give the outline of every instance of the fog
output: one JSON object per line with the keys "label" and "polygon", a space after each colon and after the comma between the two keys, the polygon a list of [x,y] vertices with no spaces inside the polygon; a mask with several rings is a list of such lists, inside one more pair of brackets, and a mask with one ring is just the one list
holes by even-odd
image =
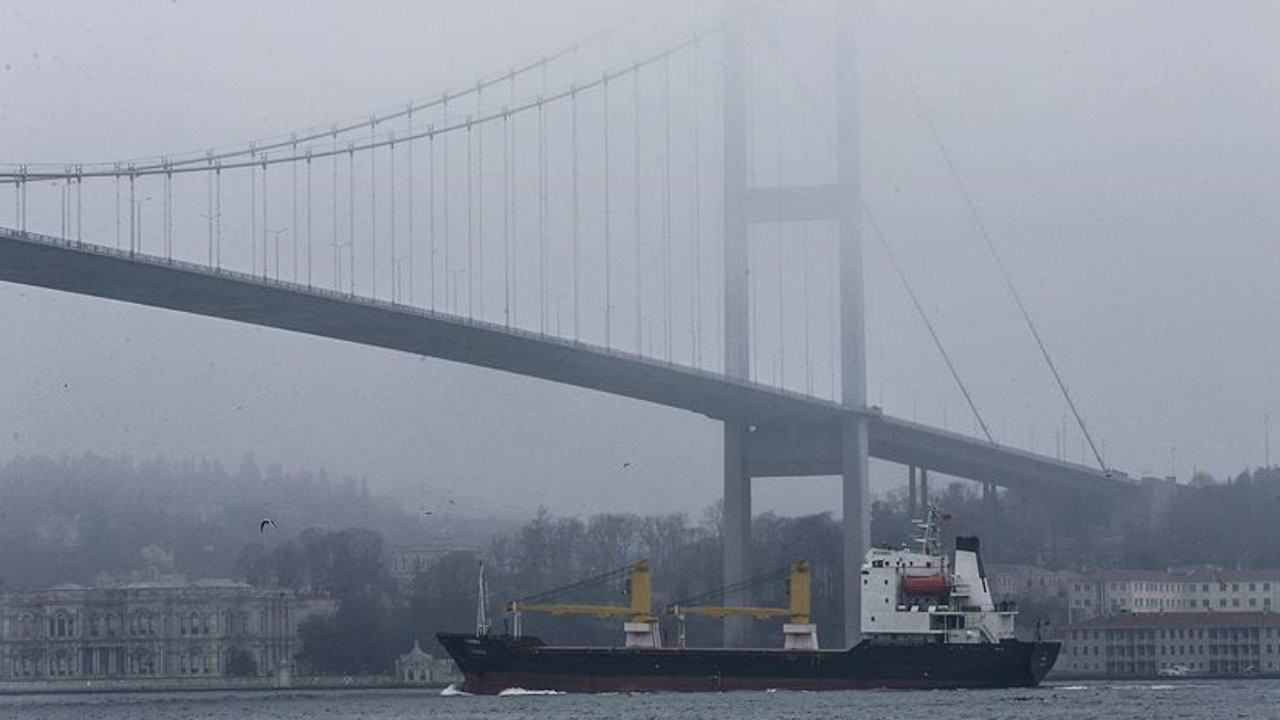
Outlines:
{"label": "fog", "polygon": [[[1280,142],[1279,8],[1272,3],[980,2],[865,3],[859,37],[863,189],[867,206],[893,246],[998,441],[1089,463],[1081,436],[1002,281],[928,123],[932,121],[1110,465],[1134,474],[1232,474],[1265,461],[1264,419],[1280,394],[1280,340],[1270,310],[1280,305]],[[371,488],[404,496],[447,495],[474,512],[523,516],[543,504],[560,513],[698,511],[721,494],[720,424],[683,412],[488,370],[255,327],[6,284],[0,286],[0,458],[84,453],[212,459],[234,468],[247,452],[266,463],[366,478]],[[0,2],[0,163],[89,162],[197,150],[349,119],[460,87],[629,22],[641,28],[598,54],[618,65],[709,26],[725,11],[719,4],[601,0],[335,3]],[[973,419],[869,226],[865,233],[868,401],[899,417],[973,433]],[[822,175],[828,127],[799,98],[819,98],[832,71],[819,50],[783,39],[752,56],[762,95],[779,90],[777,110],[752,131],[787,181]],[[777,330],[775,286],[760,292],[761,378],[824,394],[829,381],[831,312],[814,299],[815,350],[806,355],[798,326]],[[839,509],[833,480],[756,480],[756,509],[795,513]],[[761,236],[759,266],[819,267],[822,261]],[[873,463],[876,491],[899,485],[906,469]],[[0,225],[14,222],[11,192],[0,187]],[[812,15],[814,3],[785,3]]]}

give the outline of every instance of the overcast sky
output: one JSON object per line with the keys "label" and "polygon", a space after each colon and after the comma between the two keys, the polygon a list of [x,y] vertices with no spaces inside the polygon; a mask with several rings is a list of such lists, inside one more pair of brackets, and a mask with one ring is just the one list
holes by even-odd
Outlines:
{"label": "overcast sky", "polygon": [[[860,39],[863,178],[866,201],[900,257],[998,439],[1053,455],[1064,427],[1069,458],[1083,460],[1079,434],[998,274],[925,119],[931,118],[1110,464],[1134,474],[1234,473],[1264,461],[1263,415],[1280,412],[1280,335],[1272,315],[1280,303],[1280,50],[1280,7],[1272,3],[1110,2],[871,3],[863,14]],[[700,510],[720,495],[719,425],[705,418],[523,378],[314,338],[22,287],[0,284],[0,457],[81,452],[218,459],[234,467],[247,451],[263,462],[355,475],[405,494],[451,495],[478,507],[523,514],[543,503],[560,512]],[[378,2],[0,2],[0,163],[108,160],[198,149],[353,118],[464,85],[611,27],[638,13],[636,3],[617,0]],[[868,395],[890,413],[970,433],[974,423],[873,235],[867,234]],[[838,508],[834,481],[757,481],[758,508],[797,512]],[[667,13],[674,28],[701,29],[719,6],[672,2],[644,3],[648,21]],[[792,63],[779,84],[801,87],[823,74],[806,72],[803,46],[757,52],[757,63]],[[794,136],[822,136],[797,110],[778,123]],[[876,488],[890,488],[906,471],[876,464]],[[803,386],[803,366],[792,349],[788,383]],[[12,223],[12,195],[0,189],[0,222]],[[622,60],[633,48],[617,46],[608,54]]]}

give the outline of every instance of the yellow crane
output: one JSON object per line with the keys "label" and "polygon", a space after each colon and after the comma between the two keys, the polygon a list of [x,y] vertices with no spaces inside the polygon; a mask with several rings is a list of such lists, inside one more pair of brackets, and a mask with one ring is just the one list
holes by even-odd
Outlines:
{"label": "yellow crane", "polygon": [[[624,627],[627,647],[653,647],[660,644],[657,624],[652,609],[652,579],[650,566],[647,560],[641,559],[634,562],[622,570],[627,574],[626,591],[629,597],[629,605],[622,606],[572,603],[555,603],[531,601],[512,601],[507,604],[507,611],[512,617],[513,633],[517,636],[521,635],[520,618],[522,612],[536,612],[559,616],[591,616],[603,619],[625,617]],[[588,581],[571,586],[572,589],[615,576],[618,570]],[[563,591],[544,593],[543,597]]]}
{"label": "yellow crane", "polygon": [[[789,607],[700,605],[688,605],[674,604],[666,607],[665,613],[682,619],[691,615],[717,618],[744,617],[760,620],[782,617],[790,619],[784,626],[785,647],[792,649],[817,649],[816,627],[811,623],[811,570],[808,562],[801,560],[791,564],[788,585]],[[747,581],[750,585],[771,576]],[[683,644],[683,627],[680,637]]]}

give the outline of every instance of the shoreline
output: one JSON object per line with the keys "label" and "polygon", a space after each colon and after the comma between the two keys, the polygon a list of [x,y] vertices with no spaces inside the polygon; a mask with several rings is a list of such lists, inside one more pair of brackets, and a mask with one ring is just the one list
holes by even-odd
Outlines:
{"label": "shoreline", "polygon": [[319,677],[293,677],[286,683],[278,682],[276,678],[211,678],[193,683],[191,678],[151,678],[143,679],[101,678],[16,681],[10,680],[0,681],[0,696],[23,695],[55,695],[107,693],[221,692],[281,692],[351,690],[414,690],[439,691],[453,684],[449,682],[432,682],[421,684],[408,684],[396,681],[392,677],[323,676]]}

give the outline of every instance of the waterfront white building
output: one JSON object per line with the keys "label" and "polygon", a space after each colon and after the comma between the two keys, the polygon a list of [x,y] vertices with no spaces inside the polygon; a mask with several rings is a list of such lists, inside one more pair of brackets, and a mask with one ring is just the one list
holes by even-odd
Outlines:
{"label": "waterfront white building", "polygon": [[1280,613],[1247,611],[1228,613],[1208,612],[1128,613],[1095,617],[1068,627],[1064,634],[1064,645],[1055,667],[1055,674],[1094,677],[1209,675],[1214,676],[1267,675],[1280,674]]}
{"label": "waterfront white building", "polygon": [[1068,586],[1068,606],[1072,622],[1079,622],[1093,617],[1120,614],[1174,612],[1255,612],[1280,609],[1280,569],[1229,570],[1209,567],[1163,570],[1109,570],[1072,578]]}
{"label": "waterfront white building", "polygon": [[233,674],[271,675],[290,669],[297,649],[299,622],[315,613],[333,612],[331,600],[303,599],[286,590],[262,589],[232,580],[199,580],[191,582],[160,580],[105,587],[88,587],[67,583],[42,591],[0,594],[0,679],[219,676]]}

